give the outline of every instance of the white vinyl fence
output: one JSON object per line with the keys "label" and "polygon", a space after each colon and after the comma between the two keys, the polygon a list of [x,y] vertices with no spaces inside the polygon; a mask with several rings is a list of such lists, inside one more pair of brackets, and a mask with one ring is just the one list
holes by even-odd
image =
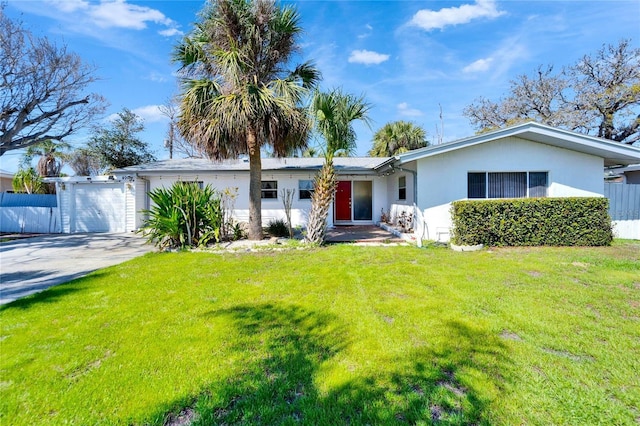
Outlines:
{"label": "white vinyl fence", "polygon": [[57,233],[61,232],[56,195],[44,194],[24,194],[0,193],[0,232],[7,233]]}
{"label": "white vinyl fence", "polygon": [[619,238],[634,239],[640,239],[640,184],[609,183],[605,183],[604,195],[609,199],[609,213],[611,217],[614,228],[614,235]]}

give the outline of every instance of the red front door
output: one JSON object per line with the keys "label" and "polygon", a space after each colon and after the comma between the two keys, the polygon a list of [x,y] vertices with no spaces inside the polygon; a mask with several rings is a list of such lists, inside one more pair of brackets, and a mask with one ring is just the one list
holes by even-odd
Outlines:
{"label": "red front door", "polygon": [[351,188],[351,181],[338,181],[335,198],[335,221],[351,221],[351,207],[352,203]]}

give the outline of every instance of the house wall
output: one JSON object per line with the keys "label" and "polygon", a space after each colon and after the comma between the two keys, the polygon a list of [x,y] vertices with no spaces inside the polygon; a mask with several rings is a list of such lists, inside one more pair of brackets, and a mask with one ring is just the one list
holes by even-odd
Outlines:
{"label": "house wall", "polygon": [[603,196],[604,184],[602,177],[604,163],[603,158],[517,138],[511,137],[421,159],[416,161],[418,174],[418,190],[417,205],[423,210],[425,225],[425,239],[448,240],[451,223],[450,207],[452,201],[467,199],[467,175],[468,171],[489,172],[548,171],[548,197],[559,197]]}
{"label": "house wall", "polygon": [[[389,201],[389,208],[384,212],[389,214],[392,224],[397,224],[398,217],[404,212],[406,214],[415,214],[414,204],[415,184],[416,179],[415,176],[415,162],[414,164],[405,165],[400,169],[395,170],[395,172],[386,176],[387,188],[386,196]],[[399,197],[399,179],[404,176],[406,179],[406,199],[402,201]]]}
{"label": "house wall", "polygon": [[[203,174],[187,173],[178,175],[146,176],[151,191],[159,187],[167,188],[177,181],[200,181],[222,191],[226,189],[237,189],[237,196],[234,209],[234,220],[247,223],[249,219],[249,198],[248,194],[249,182],[248,172],[210,172]],[[279,219],[286,220],[281,194],[283,189],[295,189],[291,212],[293,226],[306,226],[311,203],[310,199],[300,199],[300,193],[298,185],[298,180],[313,180],[316,172],[307,172],[295,171],[289,172],[273,171],[262,171],[262,181],[276,180],[278,184],[278,199],[262,199],[262,222],[265,227],[270,221]],[[376,176],[350,175],[341,174],[337,176],[338,180],[367,180],[373,182],[373,198],[372,202],[373,220],[365,223],[373,223],[379,220],[381,210],[388,207],[387,196],[387,180]],[[329,226],[333,226],[333,205],[327,222]],[[140,217],[138,213],[138,226],[140,226]]]}
{"label": "house wall", "polygon": [[[137,178],[132,185],[133,185],[134,197],[134,202],[133,209],[135,213],[135,219],[133,224],[129,223],[127,230],[130,231],[138,229],[142,227],[147,216],[143,211],[149,209],[149,199],[147,193],[149,189],[149,181],[145,179]],[[128,207],[128,213],[132,209]]]}

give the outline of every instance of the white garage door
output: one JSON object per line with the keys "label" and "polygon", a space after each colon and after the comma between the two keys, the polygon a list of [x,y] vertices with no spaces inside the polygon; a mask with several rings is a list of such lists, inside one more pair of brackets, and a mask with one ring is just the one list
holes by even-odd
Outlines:
{"label": "white garage door", "polygon": [[72,227],[72,232],[125,232],[125,200],[124,187],[122,183],[116,183],[114,184],[99,184],[77,185],[75,193],[75,227]]}

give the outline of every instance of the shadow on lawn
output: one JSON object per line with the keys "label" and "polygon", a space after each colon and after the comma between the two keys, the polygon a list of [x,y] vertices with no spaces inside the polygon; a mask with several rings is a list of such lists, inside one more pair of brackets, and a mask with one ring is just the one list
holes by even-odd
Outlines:
{"label": "shadow on lawn", "polygon": [[87,281],[91,281],[100,276],[105,275],[103,272],[94,272],[87,276],[84,273],[80,274],[70,274],[59,278],[64,282],[53,286],[46,281],[29,285],[25,285],[15,288],[1,288],[0,293],[3,299],[17,299],[0,306],[0,312],[12,309],[18,309],[27,310],[33,306],[45,303],[54,303],[65,297],[66,295],[78,292],[85,289]]}
{"label": "shadow on lawn", "polygon": [[[450,346],[433,350],[421,349],[389,362],[382,372],[371,377],[357,377],[327,392],[320,392],[313,379],[319,375],[323,364],[349,346],[349,335],[338,319],[327,314],[308,311],[297,306],[256,305],[240,306],[232,309],[212,312],[214,316],[230,317],[244,337],[236,348],[239,354],[265,353],[244,367],[243,374],[223,383],[213,383],[192,406],[181,412],[195,413],[193,425],[230,424],[253,424],[274,425],[298,423],[319,425],[354,424],[488,424],[486,403],[490,400],[468,384],[464,386],[457,377],[461,369],[491,381],[505,361],[503,357],[504,349],[498,337],[460,322],[448,322],[446,329],[452,340]],[[178,415],[170,414],[164,417],[164,424],[184,424],[176,421]],[[497,390],[500,383],[490,383]]]}

